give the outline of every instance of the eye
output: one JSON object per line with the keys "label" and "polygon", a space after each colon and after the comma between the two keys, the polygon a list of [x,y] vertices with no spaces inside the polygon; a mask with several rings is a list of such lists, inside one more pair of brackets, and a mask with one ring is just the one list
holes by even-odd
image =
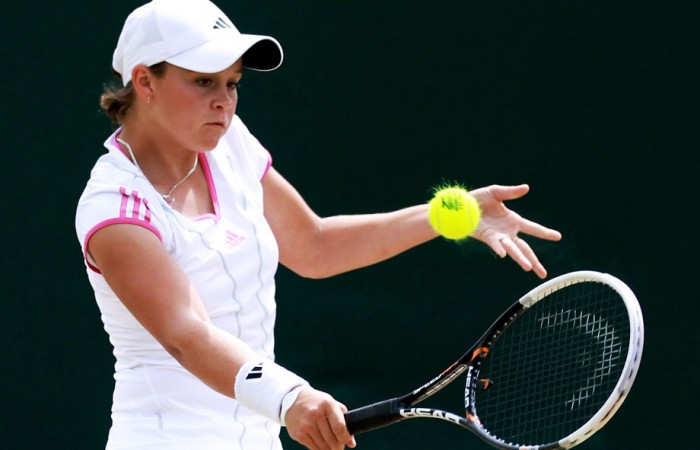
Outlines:
{"label": "eye", "polygon": [[229,82],[228,85],[229,89],[233,90],[237,90],[240,89],[241,85],[241,82],[239,81],[231,81],[233,82]]}
{"label": "eye", "polygon": [[196,80],[196,82],[199,86],[206,87],[210,86],[212,82],[212,80],[207,78],[200,78]]}

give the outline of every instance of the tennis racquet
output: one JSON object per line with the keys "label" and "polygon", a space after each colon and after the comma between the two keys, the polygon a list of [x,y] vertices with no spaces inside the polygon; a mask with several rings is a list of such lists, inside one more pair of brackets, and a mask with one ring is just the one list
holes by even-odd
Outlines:
{"label": "tennis racquet", "polygon": [[[591,271],[581,271],[563,275],[546,282],[529,292],[505,311],[471,349],[431,381],[406,395],[359,408],[346,413],[346,423],[351,434],[356,434],[412,418],[432,418],[444,420],[471,430],[492,446],[512,450],[542,450],[570,448],[584,441],[603,426],[619,408],[631,388],[640,364],[644,333],[642,312],[634,293],[620,280],[610,275]],[[467,373],[464,400],[466,415],[460,415],[441,410],[414,406],[442,389],[463,373]]]}

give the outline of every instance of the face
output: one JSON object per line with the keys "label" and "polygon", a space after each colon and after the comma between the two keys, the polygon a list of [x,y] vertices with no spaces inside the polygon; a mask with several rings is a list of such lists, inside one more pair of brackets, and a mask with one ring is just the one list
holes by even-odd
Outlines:
{"label": "face", "polygon": [[204,151],[213,149],[229,127],[236,108],[238,97],[237,89],[242,77],[242,61],[240,60],[222,72],[210,74],[190,71],[168,64],[164,77],[152,79],[152,100],[150,104],[155,127],[162,131],[178,145],[191,150]]}

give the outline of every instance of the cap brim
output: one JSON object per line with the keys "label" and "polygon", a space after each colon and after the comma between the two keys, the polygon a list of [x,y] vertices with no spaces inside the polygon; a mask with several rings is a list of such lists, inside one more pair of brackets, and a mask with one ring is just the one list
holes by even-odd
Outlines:
{"label": "cap brim", "polygon": [[258,35],[238,34],[211,40],[200,46],[177,55],[166,60],[170,64],[196,72],[212,73],[221,72],[243,57],[243,66],[251,69],[263,71],[270,71],[279,67],[283,59],[283,51],[278,41],[271,37]]}

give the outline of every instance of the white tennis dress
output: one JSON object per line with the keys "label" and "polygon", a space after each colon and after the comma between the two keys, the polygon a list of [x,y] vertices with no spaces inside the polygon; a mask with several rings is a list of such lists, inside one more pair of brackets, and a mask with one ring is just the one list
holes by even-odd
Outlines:
{"label": "white tennis dress", "polygon": [[215,149],[199,156],[208,184],[215,212],[192,220],[171,209],[124,153],[117,142],[118,130],[104,143],[109,152],[99,158],[78,204],[76,219],[76,230],[85,255],[87,271],[116,359],[112,420],[107,449],[231,450],[236,449],[280,449],[279,426],[239,405],[237,401],[217,393],[187,371],[145,330],[124,306],[107,284],[95,262],[85,251],[90,238],[97,230],[112,224],[131,224],[151,230],[161,241],[165,249],[186,273],[201,297],[212,321],[215,325],[241,339],[261,355],[273,359],[274,340],[273,331],[276,313],[274,276],[278,265],[278,247],[263,213],[263,194],[261,182],[271,164],[270,155],[235,115],[230,128]]}

